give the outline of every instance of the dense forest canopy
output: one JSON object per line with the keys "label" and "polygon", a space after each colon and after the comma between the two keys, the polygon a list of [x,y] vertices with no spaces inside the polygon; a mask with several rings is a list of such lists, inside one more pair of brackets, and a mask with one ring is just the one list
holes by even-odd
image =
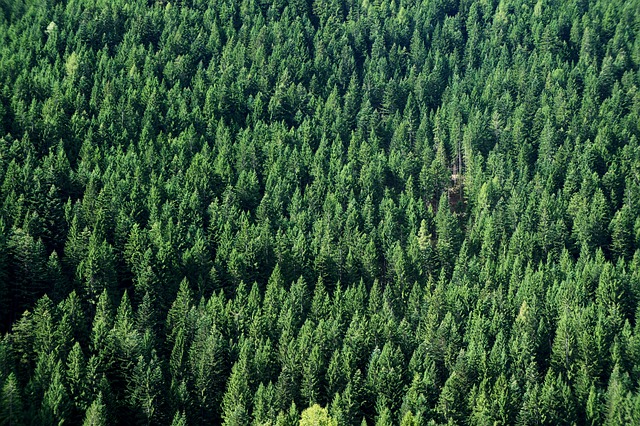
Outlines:
{"label": "dense forest canopy", "polygon": [[0,425],[53,424],[255,425],[640,424],[640,2],[636,0],[117,0],[0,0]]}

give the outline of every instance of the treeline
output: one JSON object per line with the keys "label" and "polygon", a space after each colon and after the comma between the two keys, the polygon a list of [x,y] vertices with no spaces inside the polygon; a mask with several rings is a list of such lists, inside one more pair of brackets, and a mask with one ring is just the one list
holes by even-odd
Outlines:
{"label": "treeline", "polygon": [[640,5],[638,1],[406,0],[273,0],[90,1],[86,0],[0,1],[0,334],[0,424],[160,424],[295,425],[313,416],[346,425],[501,424],[640,424],[640,65]]}

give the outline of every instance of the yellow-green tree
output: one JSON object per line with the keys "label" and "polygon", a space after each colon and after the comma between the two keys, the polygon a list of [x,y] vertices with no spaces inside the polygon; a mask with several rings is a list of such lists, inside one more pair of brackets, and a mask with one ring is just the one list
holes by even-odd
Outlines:
{"label": "yellow-green tree", "polygon": [[302,412],[300,422],[300,426],[338,426],[337,420],[336,420],[329,416],[327,408],[323,408],[317,404],[314,405],[306,409]]}

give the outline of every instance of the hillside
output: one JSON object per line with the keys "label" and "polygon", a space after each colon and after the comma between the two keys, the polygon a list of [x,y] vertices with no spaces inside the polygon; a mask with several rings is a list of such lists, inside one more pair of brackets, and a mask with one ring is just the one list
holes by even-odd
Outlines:
{"label": "hillside", "polygon": [[640,424],[640,8],[639,0],[214,0],[0,0],[0,424],[281,425],[315,424],[368,425],[625,425]]}

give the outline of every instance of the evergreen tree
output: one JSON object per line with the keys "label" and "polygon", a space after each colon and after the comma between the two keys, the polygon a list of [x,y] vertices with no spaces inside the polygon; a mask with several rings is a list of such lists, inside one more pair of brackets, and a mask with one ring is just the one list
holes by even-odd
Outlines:
{"label": "evergreen tree", "polygon": [[430,2],[308,0],[245,0],[157,2],[47,2],[0,0],[0,424],[172,424],[522,424],[638,424],[640,366],[640,251],[640,83],[639,0],[552,2],[449,0]]}
{"label": "evergreen tree", "polygon": [[108,424],[105,405],[103,403],[101,392],[96,399],[91,404],[87,410],[83,424],[83,426],[103,426]]}
{"label": "evergreen tree", "polygon": [[18,382],[14,373],[10,373],[4,383],[2,388],[0,417],[2,424],[11,425],[17,425],[26,423],[24,417],[23,410],[24,408]]}

